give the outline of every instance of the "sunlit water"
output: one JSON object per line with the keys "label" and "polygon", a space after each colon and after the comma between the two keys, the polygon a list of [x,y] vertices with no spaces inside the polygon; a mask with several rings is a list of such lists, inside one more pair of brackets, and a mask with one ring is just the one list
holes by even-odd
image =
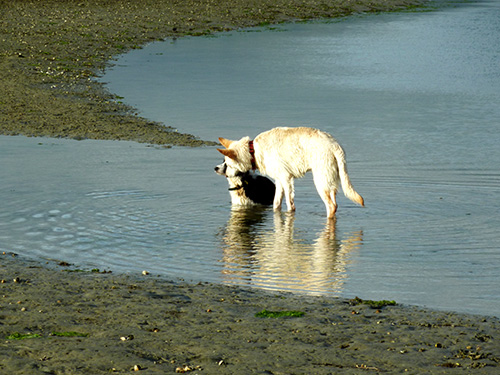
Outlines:
{"label": "sunlit water", "polygon": [[125,142],[104,142],[0,137],[1,183],[0,248],[39,258],[61,259],[83,266],[139,273],[144,269],[164,276],[315,294],[392,300],[435,308],[495,315],[500,315],[500,63],[500,1],[454,5],[433,12],[389,14],[352,17],[340,21],[282,25],[276,28],[233,32],[206,38],[187,38],[153,44],[121,57],[103,77],[109,88],[147,117],[207,139],[250,137],[275,126],[311,125],[333,133],[345,148],[352,182],[367,204],[364,210],[340,196],[336,223],[327,223],[324,208],[309,176],[296,182],[296,214],[274,214],[271,209],[231,210],[226,180],[212,172],[222,157],[213,147],[166,149]]}

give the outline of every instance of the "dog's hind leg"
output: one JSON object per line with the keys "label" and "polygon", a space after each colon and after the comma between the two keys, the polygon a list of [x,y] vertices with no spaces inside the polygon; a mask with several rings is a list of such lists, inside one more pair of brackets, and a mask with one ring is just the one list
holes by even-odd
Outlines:
{"label": "dog's hind leg", "polygon": [[328,219],[334,219],[337,208],[335,197],[336,192],[329,189],[324,190],[318,191],[318,192],[326,207],[327,215]]}
{"label": "dog's hind leg", "polygon": [[314,177],[314,182],[318,193],[326,206],[327,216],[330,219],[334,219],[337,208],[336,198],[337,188],[332,188],[328,186],[328,182],[323,179],[317,175],[313,175]]}
{"label": "dog's hind leg", "polygon": [[[335,215],[338,206],[336,200],[337,189],[336,188],[332,190],[330,190],[330,194],[332,211],[329,211],[328,216],[328,218],[333,218]],[[329,213],[331,212],[331,214]]]}

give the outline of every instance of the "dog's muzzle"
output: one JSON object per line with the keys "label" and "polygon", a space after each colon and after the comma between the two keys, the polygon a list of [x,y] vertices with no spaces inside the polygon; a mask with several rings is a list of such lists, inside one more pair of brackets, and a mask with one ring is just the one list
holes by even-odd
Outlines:
{"label": "dog's muzzle", "polygon": [[225,162],[221,164],[216,166],[214,169],[215,172],[220,175],[224,176],[228,178],[236,177],[240,177],[244,176],[249,172],[245,172],[237,171],[233,176],[229,176],[227,175],[227,171],[228,167],[226,163]]}
{"label": "dog's muzzle", "polygon": [[219,165],[214,168],[215,172],[220,175],[226,176],[227,167],[226,163],[222,163],[224,164]]}

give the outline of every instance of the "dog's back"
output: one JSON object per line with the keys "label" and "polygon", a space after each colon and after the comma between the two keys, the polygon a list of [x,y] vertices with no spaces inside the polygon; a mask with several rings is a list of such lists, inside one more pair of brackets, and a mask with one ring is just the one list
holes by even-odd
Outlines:
{"label": "dog's back", "polygon": [[[313,128],[301,127],[296,128],[278,127],[262,133],[255,138],[256,156],[260,172],[277,179],[277,175],[289,174],[296,178],[300,178],[307,172],[312,170],[316,167],[331,169],[336,167],[334,149],[339,146],[335,139],[329,134]],[[330,164],[325,166],[326,163]]]}

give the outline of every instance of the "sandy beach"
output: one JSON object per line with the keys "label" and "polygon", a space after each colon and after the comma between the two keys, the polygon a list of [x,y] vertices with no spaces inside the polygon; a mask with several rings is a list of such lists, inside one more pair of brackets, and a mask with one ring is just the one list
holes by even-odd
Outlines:
{"label": "sandy beach", "polygon": [[[366,301],[276,293],[230,286],[169,280],[137,270],[135,274],[119,274],[79,268],[67,259],[45,262],[35,261],[0,247],[0,374],[100,374],[137,372],[147,374],[189,373],[194,374],[340,374],[388,373],[433,374],[498,374],[500,370],[500,323],[498,318],[437,311],[385,301],[378,306]],[[343,16],[358,12],[389,11],[416,5],[420,1],[404,0],[342,0],[333,2],[324,0],[180,1],[175,0],[115,1],[84,0],[78,1],[0,1],[0,81],[2,89],[0,100],[0,134],[73,138],[126,140],[163,145],[200,146],[214,143],[141,117],[93,79],[120,54],[153,41],[292,20]]]}
{"label": "sandy beach", "polygon": [[[0,374],[91,374],[128,373],[135,370],[146,374],[185,373],[202,374],[344,374],[375,373],[446,374],[497,374],[500,366],[500,322],[494,318],[433,311],[402,305],[371,306],[359,300],[301,296],[202,283],[196,285],[165,280],[151,274],[118,275],[78,269],[64,262],[41,264],[7,253],[0,256],[0,296]],[[263,310],[274,312],[294,312],[298,316],[259,317]]]}

